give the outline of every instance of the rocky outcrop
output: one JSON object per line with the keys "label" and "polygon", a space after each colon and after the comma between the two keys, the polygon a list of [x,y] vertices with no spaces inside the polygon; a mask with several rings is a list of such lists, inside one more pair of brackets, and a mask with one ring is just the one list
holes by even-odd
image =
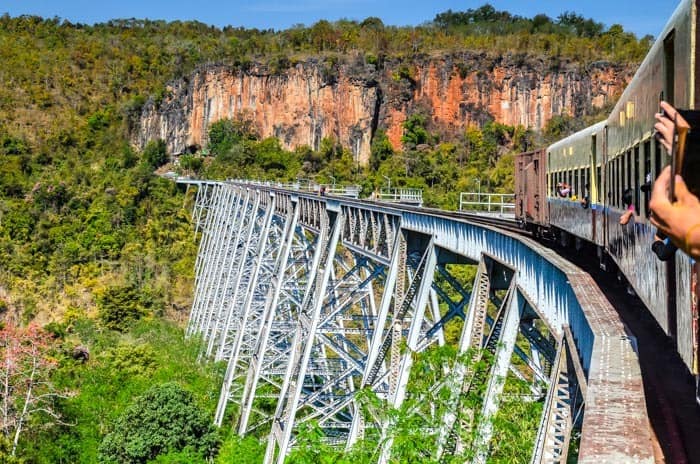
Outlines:
{"label": "rocky outcrop", "polygon": [[202,68],[188,78],[172,84],[160,104],[151,101],[145,106],[133,140],[140,149],[151,139],[163,138],[172,153],[180,153],[191,147],[205,147],[208,125],[222,118],[250,118],[263,137],[276,136],[289,150],[304,144],[317,149],[323,137],[331,137],[350,149],[359,163],[366,164],[369,159],[371,139],[377,128],[385,129],[394,147],[400,148],[403,121],[416,110],[429,116],[431,129],[446,136],[457,135],[470,125],[480,125],[492,119],[505,124],[541,129],[553,115],[565,113],[576,116],[588,114],[619,95],[633,74],[634,68],[600,62],[588,66],[519,56],[491,57],[485,54],[465,54],[439,57],[416,57],[412,63],[386,61],[380,70],[359,60],[330,68],[324,63],[313,60],[295,65],[282,72],[272,72],[261,66],[246,70],[217,66]]}

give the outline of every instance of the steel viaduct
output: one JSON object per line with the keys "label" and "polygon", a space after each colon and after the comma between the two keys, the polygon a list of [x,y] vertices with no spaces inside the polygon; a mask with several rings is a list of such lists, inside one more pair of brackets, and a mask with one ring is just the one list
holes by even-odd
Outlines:
{"label": "steel viaduct", "polygon": [[[219,425],[231,415],[241,436],[261,427],[270,428],[265,463],[282,463],[293,446],[300,425],[314,420],[333,444],[349,447],[371,430],[382,436],[379,462],[389,462],[392,442],[386,421],[364,414],[357,393],[368,389],[395,408],[404,402],[415,353],[445,344],[444,325],[456,318],[463,320],[457,355],[438,386],[449,390],[447,406],[436,419],[436,459],[465,447],[460,429],[477,429],[475,462],[486,462],[493,418],[498,410],[505,378],[512,374],[531,383],[532,396],[545,404],[531,455],[531,463],[566,463],[572,430],[580,431],[579,463],[654,463],[653,439],[646,408],[636,342],[589,275],[536,242],[519,235],[432,211],[242,183],[181,179],[177,182],[197,189],[192,221],[201,237],[195,272],[195,294],[186,335],[201,339],[203,356],[227,363],[214,423]],[[468,415],[460,401],[476,379],[472,368],[459,356],[474,348],[489,351],[493,359],[480,412]],[[473,284],[465,285],[449,270],[460,263],[478,266]],[[263,398],[270,407],[262,408],[257,403]]]}

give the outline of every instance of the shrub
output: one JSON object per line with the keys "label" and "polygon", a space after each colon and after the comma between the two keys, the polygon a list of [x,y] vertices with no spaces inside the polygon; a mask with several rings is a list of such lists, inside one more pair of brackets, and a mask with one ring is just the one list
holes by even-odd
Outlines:
{"label": "shrub", "polygon": [[99,461],[105,463],[126,463],[133,464],[146,463],[163,454],[180,460],[162,460],[158,462],[180,462],[184,455],[178,453],[187,449],[187,453],[209,458],[216,453],[219,443],[216,431],[208,414],[197,406],[191,393],[174,383],[166,383],[152,388],[134,402],[116,421],[113,431],[105,436],[99,448]]}
{"label": "shrub", "polygon": [[143,160],[150,166],[155,169],[163,165],[168,162],[167,148],[164,140],[160,139],[149,141],[146,145],[143,152]]}
{"label": "shrub", "polygon": [[131,323],[139,319],[148,313],[148,309],[142,297],[142,292],[137,288],[128,284],[127,286],[117,286],[109,287],[102,292],[97,298],[100,319],[103,325],[111,330],[123,331],[127,329]]}
{"label": "shrub", "polygon": [[134,345],[123,343],[109,352],[110,364],[115,372],[125,375],[131,376],[147,374],[156,367],[156,356],[155,352],[149,344]]}

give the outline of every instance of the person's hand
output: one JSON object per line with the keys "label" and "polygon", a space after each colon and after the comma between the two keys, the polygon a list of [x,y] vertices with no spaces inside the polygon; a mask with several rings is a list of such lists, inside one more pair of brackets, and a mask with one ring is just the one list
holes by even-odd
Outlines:
{"label": "person's hand", "polygon": [[700,201],[696,196],[689,192],[685,183],[680,176],[676,176],[674,190],[676,200],[673,204],[668,199],[671,176],[670,166],[667,166],[655,181],[649,205],[652,212],[651,222],[667,235],[677,247],[685,251],[695,259],[700,259]]}
{"label": "person's hand", "polygon": [[672,105],[664,101],[660,101],[660,106],[664,113],[656,113],[655,117],[657,121],[654,126],[654,127],[657,132],[659,140],[669,153],[671,152],[671,148],[674,129],[674,119],[680,128],[681,127],[689,128],[689,124],[685,120],[676,110]]}

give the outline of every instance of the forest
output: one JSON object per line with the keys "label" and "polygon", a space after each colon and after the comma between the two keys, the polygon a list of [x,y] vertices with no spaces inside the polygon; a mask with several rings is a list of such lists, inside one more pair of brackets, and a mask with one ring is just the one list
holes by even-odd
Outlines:
{"label": "forest", "polygon": [[[76,24],[57,18],[0,16],[0,208],[0,353],[4,369],[0,369],[0,463],[135,463],[260,462],[265,443],[255,437],[239,438],[226,426],[216,430],[211,419],[225,365],[199,360],[197,340],[184,340],[184,328],[192,298],[197,241],[190,220],[193,196],[156,173],[173,168],[182,174],[212,178],[241,177],[284,181],[302,178],[361,185],[365,197],[391,179],[392,185],[423,188],[426,205],[455,210],[459,192],[472,190],[478,177],[482,188],[501,193],[511,190],[513,154],[561,137],[592,122],[561,115],[554,117],[540,133],[491,121],[447,141],[432,132],[426,115],[416,112],[405,121],[402,151],[394,151],[381,127],[374,134],[369,167],[356,166],[349,151],[331,139],[324,139],[318,151],[305,146],[287,152],[275,138],[261,138],[247,120],[222,120],[209,127],[209,145],[201,152],[181,156],[176,167],[162,140],[152,140],[141,153],[132,147],[129,139],[146,101],[162,99],[168,83],[212,62],[245,69],[256,63],[274,64],[270,72],[279,72],[312,55],[341,60],[357,54],[379,67],[387,57],[410,60],[413,55],[472,50],[497,55],[514,50],[530,55],[586,63],[602,60],[627,64],[640,63],[653,38],[638,38],[618,25],[607,26],[573,13],[525,18],[487,6],[463,11],[446,11],[418,26],[389,26],[374,16],[359,20],[322,21],[278,31],[225,27],[221,29],[196,22],[117,19],[99,25]],[[537,422],[537,402],[532,410],[515,403],[501,416],[494,462],[528,462],[532,436],[521,432]],[[289,462],[372,462],[377,445],[370,440],[345,457],[326,447],[312,426],[299,437],[300,446]],[[417,438],[422,430],[407,411],[388,412],[397,415],[395,462],[420,462],[433,444]],[[440,363],[441,353],[431,353],[419,362]],[[366,407],[382,409],[370,395]]]}

